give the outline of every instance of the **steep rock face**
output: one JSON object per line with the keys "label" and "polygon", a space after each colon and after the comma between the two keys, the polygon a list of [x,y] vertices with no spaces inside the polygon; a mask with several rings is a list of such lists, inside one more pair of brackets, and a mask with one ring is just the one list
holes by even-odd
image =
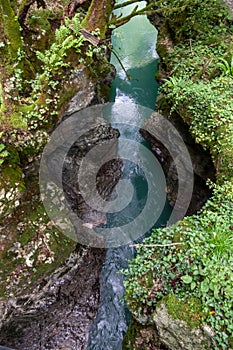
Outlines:
{"label": "steep rock face", "polygon": [[[48,178],[57,185],[55,191],[52,187],[50,198],[57,196],[52,193],[58,192],[61,188],[69,208],[72,213],[67,212],[65,217],[59,214],[56,218],[64,226],[68,215],[75,228],[78,242],[87,245],[91,245],[97,247],[101,247],[105,246],[104,240],[99,236],[93,232],[84,231],[84,227],[92,228],[106,223],[107,219],[103,209],[105,204],[121,175],[122,161],[117,157],[118,141],[119,132],[111,127],[102,117],[102,105],[91,107],[78,113],[74,113],[70,118],[65,118],[65,121],[59,125],[57,133],[45,153],[42,161],[44,173],[42,177]],[[50,183],[44,189],[43,193],[50,191]],[[70,147],[70,138],[75,140]]]}
{"label": "steep rock face", "polygon": [[[6,187],[0,198],[4,206],[1,218],[1,249],[0,280],[1,284],[0,313],[0,344],[14,348],[27,349],[84,349],[86,345],[88,330],[97,312],[99,297],[99,275],[105,255],[105,249],[90,248],[78,245],[75,249],[76,243],[58,231],[45,211],[40,199],[38,184],[38,177],[42,147],[34,154],[30,154],[29,162],[24,156],[24,167],[20,167],[20,175],[22,179],[21,193],[15,197],[16,205],[12,202],[5,200]],[[105,222],[105,215],[89,207],[80,194],[76,178],[81,160],[89,152],[92,147],[106,143],[111,139],[113,145],[110,156],[112,160],[103,165],[98,172],[96,181],[98,190],[103,199],[108,198],[117,182],[121,172],[121,162],[117,157],[117,139],[119,135],[118,131],[112,128],[100,115],[100,126],[91,129],[78,140],[72,146],[65,160],[63,169],[64,173],[63,182],[66,199],[70,206],[85,223],[96,226]],[[88,75],[86,69],[76,71],[72,85],[77,92],[75,96],[70,102],[62,119],[66,119],[73,113],[95,102],[96,98],[96,86]],[[56,173],[56,165],[51,166]],[[80,238],[83,233],[78,231]],[[90,172],[93,167],[90,163]]]}
{"label": "steep rock face", "polygon": [[[206,184],[206,180],[209,178],[213,180],[215,175],[215,170],[209,154],[203,150],[200,146],[195,143],[190,134],[187,127],[181,119],[177,117],[177,119],[169,120],[179,133],[187,149],[191,159],[194,176],[194,185],[191,202],[188,209],[187,214],[190,215],[194,213],[200,209],[210,196],[210,192]],[[155,111],[148,120],[144,123],[143,127],[140,131],[145,140],[149,142],[156,156],[160,162],[165,173],[167,185],[167,192],[168,200],[173,207],[176,201],[179,183],[177,171],[175,163],[175,159],[173,159],[169,151],[154,135],[153,129],[157,122],[157,114]],[[173,143],[173,134],[166,130],[167,136],[167,140],[171,146]],[[192,176],[191,172],[189,176]]]}
{"label": "steep rock face", "polygon": [[[36,288],[22,296],[9,301],[7,310],[0,315],[5,318],[0,333],[0,343],[16,349],[28,350],[49,349],[65,349],[69,350],[74,349],[85,349],[85,345],[87,341],[88,331],[91,323],[97,312],[99,296],[99,276],[104,258],[105,254],[105,250],[83,247],[79,246],[61,266],[50,276],[42,280],[38,283]],[[0,309],[4,308],[4,304],[0,304]]]}

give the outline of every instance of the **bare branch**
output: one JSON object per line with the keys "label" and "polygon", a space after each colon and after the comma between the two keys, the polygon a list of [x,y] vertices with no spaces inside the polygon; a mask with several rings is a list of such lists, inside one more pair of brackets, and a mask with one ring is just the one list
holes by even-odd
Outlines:
{"label": "bare branch", "polygon": [[115,5],[114,10],[117,9],[121,8],[134,3],[139,1],[137,0],[130,0],[128,1],[127,1],[121,4]]}
{"label": "bare branch", "polygon": [[180,245],[183,243],[181,242],[175,242],[177,243],[163,244],[132,244],[128,246],[133,247],[137,247],[135,248],[144,247],[164,247],[171,246]]}
{"label": "bare branch", "polygon": [[[126,23],[132,18],[139,15],[149,15],[161,12],[161,11],[156,5],[156,9],[152,9],[155,7],[155,4],[149,4],[149,5],[143,8],[144,9],[137,10],[137,6],[138,7],[137,5],[130,14],[122,18],[120,16],[117,18],[113,18],[112,23],[113,24],[117,27],[118,27]],[[111,21],[110,22],[111,24]]]}

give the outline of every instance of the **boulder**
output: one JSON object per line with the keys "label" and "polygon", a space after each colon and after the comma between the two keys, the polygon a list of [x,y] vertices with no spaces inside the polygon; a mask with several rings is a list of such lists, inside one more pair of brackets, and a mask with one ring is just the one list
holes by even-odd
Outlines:
{"label": "boulder", "polygon": [[192,329],[186,322],[178,319],[174,319],[173,317],[169,315],[166,305],[163,303],[157,307],[155,314],[154,312],[153,320],[157,329],[159,338],[162,344],[165,345],[168,350],[209,350],[214,349],[213,334],[211,330],[206,326],[199,326]]}

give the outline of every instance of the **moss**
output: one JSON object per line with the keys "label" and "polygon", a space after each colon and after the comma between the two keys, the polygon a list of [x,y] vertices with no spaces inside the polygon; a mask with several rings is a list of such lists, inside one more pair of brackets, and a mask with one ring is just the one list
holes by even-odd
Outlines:
{"label": "moss", "polygon": [[[47,276],[59,266],[70,254],[76,246],[76,242],[72,241],[56,229],[52,224],[44,209],[43,204],[30,201],[30,202],[14,212],[14,220],[3,221],[10,235],[4,241],[4,250],[0,252],[0,297],[6,298],[11,293],[22,293],[32,286],[34,282],[38,283],[38,279]],[[25,264],[26,258],[33,250],[33,254],[30,259],[33,261],[32,267]],[[17,247],[19,247],[21,254],[18,253]],[[48,259],[52,257],[51,261]]]}
{"label": "moss", "polygon": [[126,334],[123,340],[122,346],[122,350],[134,350],[135,348],[134,346],[137,335],[139,333],[139,329],[142,328],[142,324],[141,326],[134,318],[131,318],[130,325],[127,330]]}
{"label": "moss", "polygon": [[55,15],[54,14],[51,10],[45,9],[38,9],[33,11],[28,20],[28,24],[29,24],[31,29],[35,30],[40,32],[45,31],[48,33],[51,29],[50,21],[55,19]]}
{"label": "moss", "polygon": [[106,33],[108,25],[109,18],[113,8],[113,1],[111,0],[92,0],[90,7],[89,6],[88,12],[84,19],[82,23],[82,27],[85,28],[91,32],[92,31],[99,29],[101,39],[105,38]]}
{"label": "moss", "polygon": [[0,3],[1,15],[4,25],[4,30],[6,37],[9,42],[8,46],[9,50],[9,55],[8,59],[11,60],[9,59],[17,60],[18,54],[18,50],[22,50],[23,45],[21,37],[20,28],[19,24],[15,16],[15,15],[14,11],[13,11],[9,0],[2,0]]}
{"label": "moss", "polygon": [[172,318],[176,319],[181,320],[187,323],[190,328],[193,329],[201,324],[202,316],[203,318],[202,307],[201,303],[198,298],[192,297],[191,297],[184,301],[178,298],[173,294],[172,294],[165,296],[158,304],[158,306],[162,304],[165,304],[167,308],[168,313]]}
{"label": "moss", "polygon": [[[12,164],[5,164],[1,169],[1,173],[0,171],[1,177],[2,185],[1,187],[6,189],[11,189],[17,187],[18,191],[22,191],[25,189],[25,185],[23,179],[23,174],[22,170],[18,164],[14,163]],[[17,152],[15,152],[15,157],[17,157]],[[11,154],[11,159],[13,159],[13,154]]]}
{"label": "moss", "polygon": [[132,317],[131,316],[130,324],[127,330],[127,332],[123,340],[122,347],[123,350],[151,350],[155,349],[155,346],[159,348],[159,341],[157,335],[156,329],[152,326],[144,326],[142,325]]}
{"label": "moss", "polygon": [[0,114],[0,128],[2,125],[3,129],[4,127],[7,123],[8,127],[19,128],[25,130],[27,129],[27,124],[23,118],[22,114],[19,112],[14,112],[9,115],[7,114],[1,114],[1,111]]}

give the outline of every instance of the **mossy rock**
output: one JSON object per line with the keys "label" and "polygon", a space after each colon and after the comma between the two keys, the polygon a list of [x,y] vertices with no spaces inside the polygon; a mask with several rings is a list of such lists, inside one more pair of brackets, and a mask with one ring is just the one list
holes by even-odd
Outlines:
{"label": "mossy rock", "polygon": [[171,295],[166,297],[159,303],[153,316],[153,318],[161,343],[166,346],[168,350],[212,350],[216,346],[213,338],[214,334],[209,327],[200,325],[201,319],[201,310],[199,302],[193,298],[186,302],[180,300],[173,295]]}
{"label": "mossy rock", "polygon": [[41,278],[47,276],[53,272],[70,254],[74,250],[76,243],[60,233],[50,220],[45,211],[42,203],[38,202],[38,198],[36,197],[28,203],[24,203],[21,207],[15,210],[14,217],[3,220],[5,231],[1,238],[1,245],[2,249],[0,253],[0,278],[1,284],[0,293],[0,297],[5,299],[10,296],[24,294],[29,289]]}
{"label": "mossy rock", "polygon": [[165,296],[158,304],[158,308],[161,304],[165,304],[167,308],[168,314],[175,319],[178,319],[183,321],[187,323],[188,326],[192,329],[193,329],[201,324],[202,317],[203,315],[202,310],[202,306],[200,302],[197,298],[191,297],[187,300],[181,300],[174,295],[175,294],[171,294],[167,296]]}

